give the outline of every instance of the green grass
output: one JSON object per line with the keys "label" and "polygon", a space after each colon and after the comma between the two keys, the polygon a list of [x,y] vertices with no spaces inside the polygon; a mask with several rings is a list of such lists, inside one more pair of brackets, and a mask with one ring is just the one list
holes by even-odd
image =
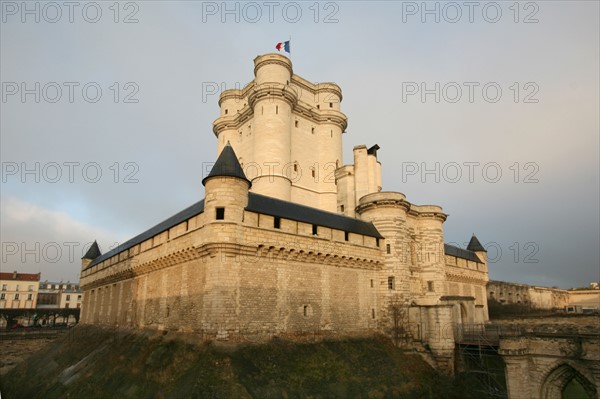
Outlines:
{"label": "green grass", "polygon": [[[406,354],[395,348],[388,339],[381,337],[362,339],[330,340],[313,343],[298,343],[276,340],[267,344],[238,347],[234,349],[209,344],[193,343],[193,336],[184,337],[126,333],[119,334],[98,328],[79,326],[68,336],[53,342],[13,370],[0,381],[2,399],[35,398],[208,398],[338,398],[468,398],[469,386],[474,382],[463,378],[453,379],[437,373],[417,355]],[[76,372],[69,375],[63,371],[89,356],[86,362],[82,362]],[[66,380],[74,375],[75,379],[65,385]]]}

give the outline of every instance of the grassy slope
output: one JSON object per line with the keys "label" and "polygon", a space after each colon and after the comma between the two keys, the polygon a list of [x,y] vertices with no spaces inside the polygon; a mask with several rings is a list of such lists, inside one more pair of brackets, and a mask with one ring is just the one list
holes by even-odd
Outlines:
{"label": "grassy slope", "polygon": [[452,380],[436,373],[418,355],[407,355],[398,350],[385,338],[377,338],[300,344],[280,341],[228,350],[211,345],[195,345],[177,337],[136,334],[116,334],[96,328],[79,326],[67,336],[53,342],[2,378],[0,385],[3,399],[34,398],[224,398],[468,398],[472,381]]}

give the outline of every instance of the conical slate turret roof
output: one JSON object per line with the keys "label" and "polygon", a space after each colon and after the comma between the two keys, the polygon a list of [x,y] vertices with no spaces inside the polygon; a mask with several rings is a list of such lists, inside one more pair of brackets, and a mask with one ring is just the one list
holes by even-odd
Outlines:
{"label": "conical slate turret roof", "polygon": [[475,235],[473,233],[473,235],[467,247],[468,250],[475,252],[487,252]]}
{"label": "conical slate turret roof", "polygon": [[93,260],[102,255],[98,245],[96,241],[94,241],[94,242],[90,247],[86,253],[82,258],[83,259],[89,259]]}
{"label": "conical slate turret roof", "polygon": [[228,142],[222,151],[213,167],[208,175],[202,180],[202,184],[205,185],[206,181],[211,178],[224,176],[240,178],[247,181],[251,186],[251,183],[245,175],[234,151],[229,142]]}

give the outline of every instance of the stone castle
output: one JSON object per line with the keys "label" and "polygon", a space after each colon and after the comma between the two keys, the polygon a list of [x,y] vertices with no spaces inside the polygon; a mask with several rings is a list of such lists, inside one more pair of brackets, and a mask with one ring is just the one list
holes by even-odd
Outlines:
{"label": "stone castle", "polygon": [[444,244],[443,224],[447,217],[440,206],[412,204],[402,193],[382,191],[381,165],[377,158],[378,145],[354,147],[354,164],[343,165],[342,138],[348,119],[340,110],[342,91],[335,83],[314,84],[293,73],[291,60],[279,54],[265,54],[254,59],[255,79],[241,90],[225,90],[219,98],[220,114],[212,126],[218,141],[218,159],[204,180],[205,198],[103,255],[95,243],[82,259],[81,285],[83,292],[82,323],[198,333],[207,339],[235,340],[246,334],[294,337],[305,333],[350,335],[388,332],[391,322],[390,302],[406,305],[412,339],[427,345],[441,366],[450,366],[454,345],[454,327],[461,323],[482,323],[488,320],[486,289],[488,278],[486,251],[474,235],[466,249]]}

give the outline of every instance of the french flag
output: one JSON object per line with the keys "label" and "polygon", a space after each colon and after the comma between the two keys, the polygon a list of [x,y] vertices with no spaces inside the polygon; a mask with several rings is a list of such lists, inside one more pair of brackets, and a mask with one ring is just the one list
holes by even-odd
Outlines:
{"label": "french flag", "polygon": [[284,51],[291,54],[290,49],[290,40],[283,42],[276,43],[278,44],[274,47],[279,51]]}

